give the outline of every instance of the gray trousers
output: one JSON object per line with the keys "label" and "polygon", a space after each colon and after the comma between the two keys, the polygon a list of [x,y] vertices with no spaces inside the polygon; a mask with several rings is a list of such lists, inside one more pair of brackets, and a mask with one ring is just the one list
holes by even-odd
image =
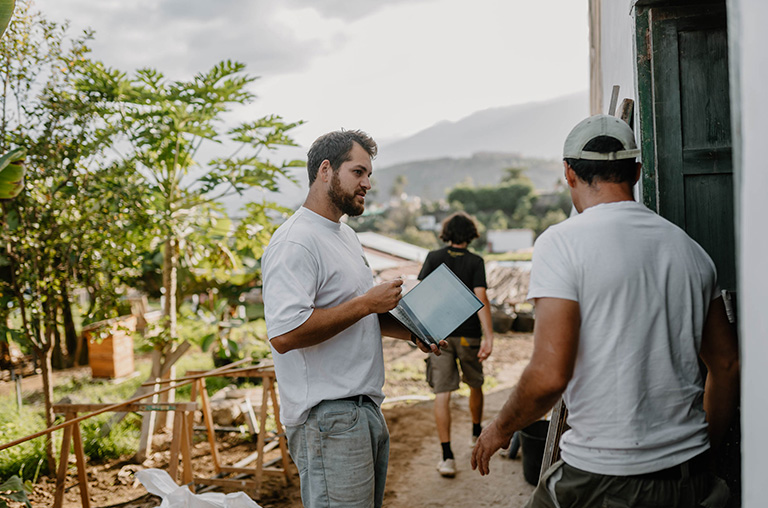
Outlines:
{"label": "gray trousers", "polygon": [[709,473],[705,473],[691,476],[685,475],[680,479],[670,480],[649,479],[633,477],[600,475],[580,470],[566,464],[561,460],[556,463],[545,473],[525,508],[721,508],[725,507],[729,497],[729,491],[724,481]]}

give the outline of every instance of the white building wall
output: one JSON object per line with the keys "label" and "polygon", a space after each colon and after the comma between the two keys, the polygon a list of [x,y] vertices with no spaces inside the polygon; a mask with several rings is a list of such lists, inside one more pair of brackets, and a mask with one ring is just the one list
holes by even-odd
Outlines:
{"label": "white building wall", "polygon": [[626,0],[601,0],[601,41],[600,52],[601,56],[603,103],[601,112],[607,114],[611,99],[612,89],[615,84],[620,86],[617,104],[617,110],[624,98],[635,100],[635,73],[634,36],[633,2]]}
{"label": "white building wall", "polygon": [[764,218],[768,217],[768,175],[765,146],[768,138],[768,102],[765,98],[765,88],[768,80],[768,33],[765,29],[768,24],[768,3],[764,0],[728,0],[729,38],[732,72],[732,100],[736,100],[733,125],[735,159],[741,163],[736,200],[740,222],[738,238],[739,288],[738,298],[741,348],[742,386],[742,468],[743,508],[763,508],[768,504],[765,485],[768,451],[768,317],[768,231]]}
{"label": "white building wall", "polygon": [[487,242],[490,252],[495,253],[510,252],[529,248],[533,247],[533,242],[534,234],[532,230],[528,229],[510,229],[508,230],[488,230],[487,235]]}

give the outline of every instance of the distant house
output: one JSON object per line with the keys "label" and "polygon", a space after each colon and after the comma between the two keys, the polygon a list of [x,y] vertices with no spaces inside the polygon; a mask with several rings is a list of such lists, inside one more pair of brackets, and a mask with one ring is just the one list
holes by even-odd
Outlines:
{"label": "distant house", "polygon": [[368,263],[376,278],[380,280],[389,280],[399,277],[405,278],[405,288],[409,289],[415,285],[417,276],[429,250],[415,245],[372,232],[362,232],[357,234],[363,248]]}
{"label": "distant house", "polygon": [[487,246],[490,253],[499,253],[529,249],[533,246],[534,232],[530,229],[508,229],[504,230],[487,230]]}
{"label": "distant house", "polygon": [[439,229],[437,218],[433,215],[423,215],[416,218],[416,224],[419,230],[426,231],[434,231]]}

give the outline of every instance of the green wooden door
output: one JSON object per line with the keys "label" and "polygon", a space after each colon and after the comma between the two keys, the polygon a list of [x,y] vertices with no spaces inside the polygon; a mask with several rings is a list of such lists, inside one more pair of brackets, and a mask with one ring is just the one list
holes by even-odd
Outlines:
{"label": "green wooden door", "polygon": [[729,94],[726,12],[724,4],[704,6],[673,8],[654,7],[638,13],[638,29],[644,22],[646,30],[638,31],[638,42],[643,37],[641,52],[650,57],[638,65],[639,100],[648,99],[644,119],[642,107],[640,111],[643,136],[643,161],[647,168],[643,181],[643,194],[655,194],[644,200],[663,216],[681,227],[709,253],[717,267],[721,289],[736,291],[734,205]]}

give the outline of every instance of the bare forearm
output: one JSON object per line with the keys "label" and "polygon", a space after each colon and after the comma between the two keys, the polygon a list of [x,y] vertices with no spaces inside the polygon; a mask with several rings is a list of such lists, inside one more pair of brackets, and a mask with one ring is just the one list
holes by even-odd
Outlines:
{"label": "bare forearm", "polygon": [[366,316],[371,313],[363,297],[357,297],[333,308],[323,309],[314,309],[310,317],[299,327],[287,333],[272,339],[271,343],[277,352],[282,354],[295,349],[310,347],[321,343],[336,335]]}
{"label": "bare forearm", "polygon": [[389,337],[406,340],[411,340],[411,335],[410,331],[389,313],[382,313],[378,315],[382,335]]}
{"label": "bare forearm", "polygon": [[713,448],[719,448],[736,412],[739,399],[739,370],[738,363],[734,363],[729,370],[721,372],[708,372],[704,400],[704,408],[706,412],[710,442]]}
{"label": "bare forearm", "polygon": [[562,395],[565,387],[541,382],[542,379],[546,379],[546,373],[538,371],[535,366],[529,365],[524,372],[517,386],[508,399],[497,416],[497,424],[499,431],[510,438],[514,432],[523,428],[540,419],[555,405]]}
{"label": "bare forearm", "polygon": [[478,312],[478,316],[480,320],[483,333],[484,340],[490,341],[492,344],[494,337],[491,314],[490,309],[490,304],[485,300],[485,306]]}
{"label": "bare forearm", "polygon": [[720,444],[736,411],[739,397],[739,364],[738,341],[733,325],[729,323],[722,298],[717,298],[710,305],[702,336],[702,345],[700,355],[707,367],[707,377],[704,398],[704,408],[706,412],[710,441],[713,447],[717,448]]}

